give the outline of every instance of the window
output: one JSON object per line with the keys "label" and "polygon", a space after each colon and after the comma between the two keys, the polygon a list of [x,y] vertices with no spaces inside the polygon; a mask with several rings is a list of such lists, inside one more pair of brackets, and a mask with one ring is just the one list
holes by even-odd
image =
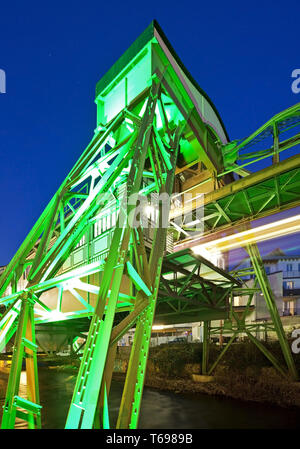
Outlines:
{"label": "window", "polygon": [[117,213],[115,210],[112,214],[112,227],[115,227],[116,225],[117,217]]}
{"label": "window", "polygon": [[106,216],[102,216],[94,225],[94,237],[98,237],[101,233],[106,231],[116,226],[117,218],[117,211],[115,211],[111,214]]}
{"label": "window", "polygon": [[107,229],[106,222],[106,217],[104,217],[101,219],[102,223],[102,230],[104,233]]}
{"label": "window", "polygon": [[111,226],[110,221],[111,223],[111,218],[109,214],[106,218],[106,221],[107,229],[110,229]]}
{"label": "window", "polygon": [[83,235],[79,242],[77,244],[75,248],[78,248],[84,245],[85,243],[85,235]]}
{"label": "window", "polygon": [[290,314],[289,313],[290,306],[290,302],[285,302],[284,300],[283,305],[283,313],[286,315]]}
{"label": "window", "polygon": [[101,233],[101,219],[97,221],[94,225],[94,237],[96,237],[100,235]]}
{"label": "window", "polygon": [[300,263],[298,263],[298,270],[300,273]]}
{"label": "window", "polygon": [[292,267],[293,269],[292,265],[293,264],[287,264],[287,271],[292,271]]}
{"label": "window", "polygon": [[265,268],[266,274],[270,274],[270,267],[268,266],[266,267]]}
{"label": "window", "polygon": [[292,290],[294,287],[294,282],[292,281],[287,281],[283,282],[283,288],[286,290]]}

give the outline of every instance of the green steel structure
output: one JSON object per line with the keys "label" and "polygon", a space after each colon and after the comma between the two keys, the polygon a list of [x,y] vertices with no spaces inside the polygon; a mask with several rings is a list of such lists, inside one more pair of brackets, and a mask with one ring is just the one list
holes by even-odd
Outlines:
{"label": "green steel structure", "polygon": [[228,316],[229,298],[233,291],[238,288],[242,288],[242,283],[207,260],[188,249],[185,249],[165,256],[162,267],[160,285],[158,293],[159,299],[157,306],[155,320],[155,325],[162,325],[195,322],[195,316],[201,316],[201,320],[209,321],[219,319],[226,319]]}
{"label": "green steel structure", "polygon": [[[203,373],[213,372],[208,367],[208,342],[211,320],[233,318],[232,297],[244,290],[243,282],[189,249],[191,242],[211,241],[223,232],[250,225],[252,220],[300,205],[300,159],[298,155],[280,162],[279,153],[299,144],[300,104],[296,105],[276,116],[247,139],[230,142],[222,121],[214,105],[182,64],[156,21],[150,25],[96,85],[97,124],[94,136],[51,200],[0,278],[0,303],[3,309],[0,321],[0,346],[1,352],[15,334],[14,349],[1,428],[14,428],[16,417],[27,421],[30,428],[39,428],[41,421],[38,386],[36,326],[90,319],[89,329],[65,428],[110,428],[108,402],[114,362],[118,340],[131,328],[136,327],[116,428],[137,428],[153,323],[205,322],[205,337],[203,356]],[[263,291],[284,356],[289,374],[295,379],[297,375],[293,361],[256,244],[247,246],[257,279],[257,287]],[[28,399],[18,396],[23,357],[26,361]],[[244,167],[269,157],[272,165],[252,174]],[[82,246],[86,249],[83,260],[73,267],[69,264]],[[287,373],[265,349],[260,348],[282,373]],[[168,247],[169,236],[178,240],[173,249]],[[201,222],[204,228],[200,234],[192,225]],[[201,204],[202,216],[199,220],[199,196],[203,200]],[[244,317],[238,317],[236,323],[243,322]],[[193,194],[187,200],[183,193]],[[96,244],[101,254],[94,252]]]}

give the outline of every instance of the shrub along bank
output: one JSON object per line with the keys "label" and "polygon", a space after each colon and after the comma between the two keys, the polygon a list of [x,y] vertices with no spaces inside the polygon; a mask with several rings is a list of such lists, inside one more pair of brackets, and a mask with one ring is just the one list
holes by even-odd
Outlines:
{"label": "shrub along bank", "polygon": [[[233,343],[213,373],[214,379],[212,383],[197,383],[192,380],[192,374],[201,374],[202,347],[201,343],[170,345],[161,345],[150,349],[145,385],[163,390],[171,390],[179,393],[203,393],[226,396],[238,399],[265,402],[288,407],[300,407],[300,382],[293,381],[288,377],[284,378],[272,365],[270,361],[250,342]],[[119,348],[116,363],[116,371],[115,378],[121,378],[126,370],[129,353],[128,349]],[[278,342],[269,342],[264,344],[280,362],[284,367],[284,359]],[[215,361],[222,349],[218,346],[211,343],[209,353],[209,366]],[[300,355],[294,355],[296,365],[300,373]]]}

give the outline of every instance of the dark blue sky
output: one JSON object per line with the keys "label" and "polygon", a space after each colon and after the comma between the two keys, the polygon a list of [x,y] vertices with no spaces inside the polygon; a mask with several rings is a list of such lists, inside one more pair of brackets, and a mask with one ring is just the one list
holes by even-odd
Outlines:
{"label": "dark blue sky", "polygon": [[177,53],[193,76],[212,99],[220,113],[232,139],[245,137],[277,112],[300,101],[300,94],[296,95],[291,92],[291,71],[300,67],[299,52],[299,1],[279,2],[262,0],[258,2],[225,1],[203,2],[198,1],[178,2],[174,1],[144,2],[134,0],[130,2],[78,1],[66,2],[53,0],[52,2],[22,1],[2,2],[0,14],[0,69],[5,70],[7,78],[7,94],[0,94],[1,209],[0,232],[0,265],[9,261],[52,196],[92,136],[96,121],[96,109],[94,103],[94,88],[98,80],[153,19],[157,19]]}

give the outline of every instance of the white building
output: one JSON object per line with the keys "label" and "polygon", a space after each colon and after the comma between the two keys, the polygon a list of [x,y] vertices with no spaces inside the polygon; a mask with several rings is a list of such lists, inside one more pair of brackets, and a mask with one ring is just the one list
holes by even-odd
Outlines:
{"label": "white building", "polygon": [[281,250],[277,250],[263,258],[267,274],[270,275],[276,273],[281,274],[282,288],[282,299],[281,310],[279,309],[280,316],[291,316],[300,315],[300,256],[294,255],[296,256],[285,255]]}
{"label": "white building", "polygon": [[[298,328],[300,324],[300,256],[296,255],[286,255],[281,249],[276,249],[262,258],[271,287],[279,314],[286,332],[291,332],[294,328]],[[269,321],[271,319],[263,294],[260,292],[254,295],[251,305],[252,306],[246,320],[247,323],[261,323]],[[248,297],[234,297],[234,305],[236,309],[242,310],[247,303]],[[254,286],[254,275],[248,277],[247,284],[250,288]],[[250,263],[249,259],[243,261],[239,268],[249,267]]]}

